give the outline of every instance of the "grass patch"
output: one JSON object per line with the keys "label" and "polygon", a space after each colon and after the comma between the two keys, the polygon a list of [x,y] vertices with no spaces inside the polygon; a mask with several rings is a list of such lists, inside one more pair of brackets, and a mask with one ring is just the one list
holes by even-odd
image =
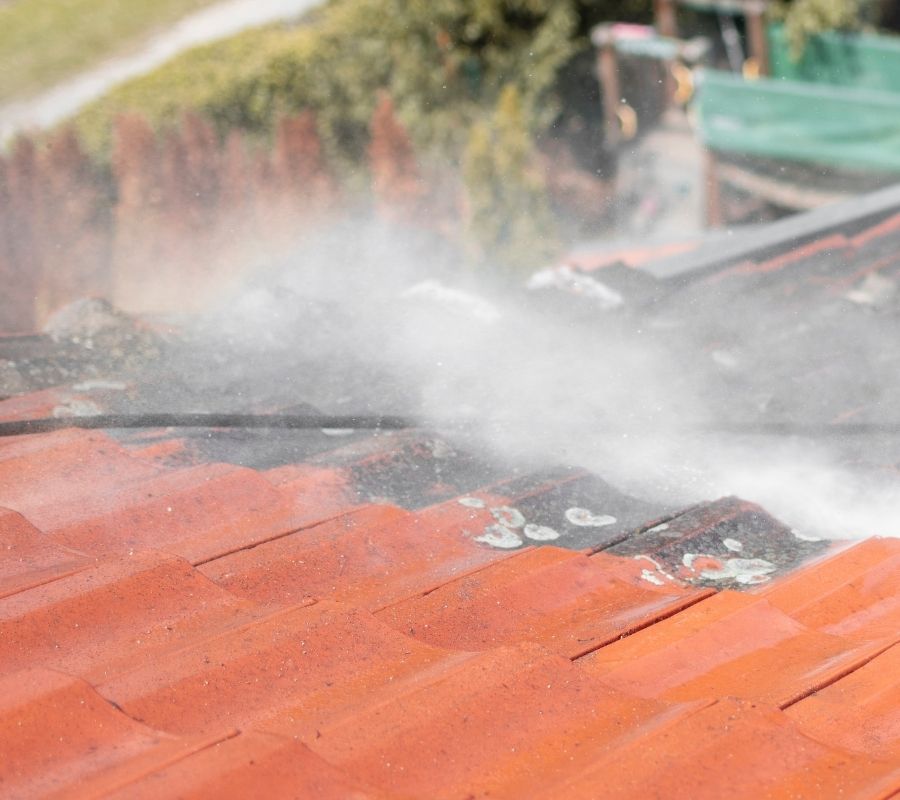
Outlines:
{"label": "grass patch", "polygon": [[192,11],[211,4],[213,0],[153,0],[149,3],[132,0],[13,0],[8,3],[0,3],[0,102],[31,93],[54,83],[105,58],[125,51],[154,31],[175,21]]}

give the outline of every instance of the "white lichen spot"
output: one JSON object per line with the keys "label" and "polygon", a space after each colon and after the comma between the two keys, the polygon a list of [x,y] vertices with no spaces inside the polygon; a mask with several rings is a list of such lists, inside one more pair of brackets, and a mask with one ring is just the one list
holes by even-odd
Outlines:
{"label": "white lichen spot", "polygon": [[576,507],[566,509],[565,516],[566,520],[574,525],[582,527],[601,527],[611,525],[617,522],[616,518],[612,516],[595,514],[587,509]]}
{"label": "white lichen spot", "polygon": [[645,560],[651,563],[655,567],[655,572],[669,580],[675,582],[675,578],[665,570],[661,564],[653,558],[645,554],[641,554],[633,557],[636,560]]}
{"label": "white lichen spot", "polygon": [[514,508],[506,506],[497,507],[491,508],[491,513],[498,523],[509,528],[520,528],[524,526],[526,521],[521,512]]}
{"label": "white lichen spot", "polygon": [[739,552],[743,550],[743,544],[739,541],[735,539],[731,538],[726,538],[722,540],[722,544],[729,550],[733,552]]}
{"label": "white lichen spot", "polygon": [[683,565],[689,569],[693,569],[693,565],[694,561],[698,558],[712,558],[703,554],[684,553],[682,557],[682,561]]}
{"label": "white lichen spot", "polygon": [[533,524],[526,524],[524,527],[524,535],[528,538],[537,541],[549,541],[558,539],[560,535],[557,531],[550,527]]}
{"label": "white lichen spot", "polygon": [[737,582],[744,585],[765,583],[771,580],[771,576],[767,575],[753,574],[741,574],[736,577]]}
{"label": "white lichen spot", "polygon": [[474,541],[486,544],[496,548],[507,549],[517,548],[523,544],[522,538],[514,531],[500,524],[496,524],[487,527],[481,536],[475,537]]}
{"label": "white lichen spot", "polygon": [[74,391],[81,392],[88,392],[96,390],[121,391],[127,389],[127,384],[123,382],[103,379],[91,379],[73,385]]}
{"label": "white lichen spot", "polygon": [[655,573],[648,569],[643,569],[641,574],[641,578],[646,581],[658,586],[664,586],[664,581],[659,578]]}
{"label": "white lichen spot", "polygon": [[458,498],[457,502],[461,505],[469,508],[482,509],[485,507],[485,502],[477,497],[465,496]]}
{"label": "white lichen spot", "polygon": [[646,530],[649,533],[661,533],[669,529],[669,523],[662,523]]}
{"label": "white lichen spot", "polygon": [[355,432],[354,429],[332,428],[322,428],[321,431],[325,436],[339,437],[352,435]]}
{"label": "white lichen spot", "polygon": [[806,534],[802,533],[795,529],[792,529],[791,532],[795,538],[802,541],[809,542],[819,542],[823,540],[819,537],[813,536]]}
{"label": "white lichen spot", "polygon": [[772,563],[762,559],[748,559],[734,558],[726,560],[720,569],[702,569],[699,575],[703,578],[716,581],[727,580],[734,580],[738,583],[743,584],[761,583],[769,580],[768,575],[778,568]]}

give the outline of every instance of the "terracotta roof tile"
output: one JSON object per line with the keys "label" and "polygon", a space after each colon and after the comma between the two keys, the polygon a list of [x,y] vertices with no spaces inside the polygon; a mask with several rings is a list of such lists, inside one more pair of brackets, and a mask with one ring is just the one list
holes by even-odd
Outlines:
{"label": "terracotta roof tile", "polygon": [[38,668],[8,675],[0,680],[0,740],[3,744],[3,763],[0,769],[0,790],[6,797],[37,797],[58,794],[78,795],[83,781],[101,772],[117,770],[137,777],[150,766],[159,766],[198,750],[230,734],[219,733],[212,737],[178,737],[166,735],[143,726],[104,700],[85,681],[51,670]]}
{"label": "terracotta roof tile", "polygon": [[471,525],[477,534],[492,519],[488,513],[454,503],[448,507],[413,513],[389,506],[369,506],[289,536],[209,562],[201,567],[203,573],[236,594],[267,603],[295,602],[303,597],[328,597],[348,601],[373,610],[417,592],[426,591],[457,575],[503,557],[503,552],[473,544],[467,526]]}
{"label": "terracotta roof tile", "polygon": [[40,585],[82,569],[89,561],[84,555],[54,543],[18,513],[0,507],[0,578],[0,598]]}
{"label": "terracotta roof tile", "polygon": [[360,710],[345,722],[321,730],[309,747],[353,776],[416,797],[448,798],[478,796],[526,797],[555,796],[550,788],[570,771],[587,766],[600,755],[696,709],[696,705],[673,705],[623,694],[593,679],[566,659],[550,654],[534,644],[497,648],[459,663],[454,669],[431,674],[395,693],[388,701]]}
{"label": "terracotta roof tile", "polygon": [[364,786],[316,755],[301,743],[275,735],[249,731],[189,754],[174,763],[161,765],[158,769],[110,791],[104,791],[112,782],[109,775],[88,784],[86,792],[124,800],[156,800],[161,797],[234,799],[239,800],[258,795],[263,788],[268,797],[297,797],[324,800],[399,800],[399,796]]}
{"label": "terracotta roof tile", "polygon": [[110,560],[12,596],[0,602],[0,671],[13,671],[38,664],[84,677],[95,683],[126,665],[139,665],[195,641],[198,636],[208,637],[259,616],[255,606],[222,590],[181,559],[156,552],[145,552],[119,559]]}
{"label": "terracotta roof tile", "polygon": [[[0,610],[0,739],[10,756],[0,768],[0,778],[11,795],[240,797],[262,785],[271,793],[364,798],[597,796],[711,796],[821,796],[822,786],[837,787],[847,796],[877,798],[899,789],[894,689],[898,551],[893,540],[872,540],[834,551],[799,538],[756,506],[732,498],[675,512],[640,503],[584,472],[556,471],[500,478],[492,467],[478,467],[479,487],[464,465],[427,465],[427,459],[456,457],[417,437],[381,438],[264,471],[205,461],[183,440],[162,432],[118,442],[100,433],[62,432],[0,440],[3,501],[15,508],[0,515],[4,546]],[[738,539],[748,560],[771,558],[762,584],[709,576],[725,562]],[[409,486],[415,462],[426,475]]]}
{"label": "terracotta roof tile", "polygon": [[677,700],[733,696],[785,707],[864,664],[889,644],[884,642],[865,644],[811,630],[765,601],[752,596],[724,591],[690,607],[680,613],[585,657],[583,666],[612,685],[639,695]]}
{"label": "terracotta roof tile", "polygon": [[896,764],[821,743],[805,735],[784,713],[766,706],[726,699],[629,743],[581,773],[555,787],[554,796],[570,798],[628,798],[641,797],[716,800],[723,797],[766,798],[773,800],[813,800],[824,797],[868,798],[874,800],[893,796],[900,778]]}
{"label": "terracotta roof tile", "polygon": [[374,619],[371,614],[351,606],[325,601],[291,607],[206,639],[198,636],[193,644],[169,654],[163,661],[144,663],[99,685],[97,690],[133,718],[159,729],[180,733],[193,733],[245,725],[280,712],[289,716],[294,732],[309,731],[345,709],[356,715],[364,702],[374,702],[380,690],[391,689],[390,682],[411,679],[441,663],[445,667],[466,658],[466,654],[446,652],[411,640]]}
{"label": "terracotta roof tile", "polygon": [[600,554],[592,557],[552,547],[530,549],[464,577],[455,579],[426,594],[386,608],[378,616],[401,631],[432,645],[480,650],[526,641],[538,642],[553,651],[572,658],[610,642],[698,601],[707,593],[671,585],[658,587],[622,569],[618,559]]}
{"label": "terracotta roof tile", "polygon": [[900,640],[900,539],[869,539],[817,564],[814,569],[802,570],[771,587],[764,595],[769,602],[804,624],[827,633],[865,641],[894,637]]}
{"label": "terracotta roof tile", "polygon": [[[149,430],[106,433],[67,430],[0,440],[0,796],[90,797],[543,798],[886,798],[900,794],[900,541],[885,539],[831,543],[798,533],[756,505],[733,497],[677,509],[631,497],[592,474],[565,467],[522,473],[488,453],[470,452],[424,430],[334,437],[334,431],[256,436],[229,430]],[[827,306],[866,270],[895,275],[897,216],[893,215],[852,230],[831,230],[796,247],[756,254],[710,278],[726,298],[716,309],[716,335],[727,341],[745,297],[785,299],[788,318],[812,296]],[[0,419],[17,419],[103,407],[108,398],[62,386],[0,402]],[[826,361],[774,376],[797,392],[841,360],[832,353]],[[865,414],[871,400],[865,385],[824,412],[824,419]],[[51,358],[52,343],[41,339],[42,358]],[[779,335],[806,335],[786,325]]]}
{"label": "terracotta roof tile", "polygon": [[857,670],[795,704],[787,710],[788,715],[808,734],[824,742],[858,752],[868,753],[900,763],[900,682],[896,679],[900,672],[900,646],[893,646]]}

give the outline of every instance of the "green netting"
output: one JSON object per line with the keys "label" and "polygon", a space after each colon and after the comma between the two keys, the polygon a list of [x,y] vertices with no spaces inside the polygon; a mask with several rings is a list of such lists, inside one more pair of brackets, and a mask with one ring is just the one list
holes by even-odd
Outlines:
{"label": "green netting", "polygon": [[828,32],[809,37],[800,60],[794,61],[783,25],[771,25],[768,32],[772,76],[791,80],[900,93],[900,38],[896,37]]}
{"label": "green netting", "polygon": [[900,170],[900,97],[890,93],[777,79],[749,81],[730,73],[708,70],[702,73],[697,99],[701,137],[705,144],[715,150],[857,168]]}

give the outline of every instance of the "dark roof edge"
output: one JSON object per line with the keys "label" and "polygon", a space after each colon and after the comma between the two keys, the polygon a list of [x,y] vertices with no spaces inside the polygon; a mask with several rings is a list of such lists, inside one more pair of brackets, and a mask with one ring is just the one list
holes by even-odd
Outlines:
{"label": "dark roof edge", "polygon": [[798,245],[819,237],[826,231],[837,232],[858,226],[864,222],[887,215],[900,209],[900,184],[886,188],[789,217],[769,224],[735,232],[729,241],[720,237],[701,245],[697,250],[644,265],[640,268],[660,279],[676,278],[688,281],[742,260],[783,252],[787,245]]}

